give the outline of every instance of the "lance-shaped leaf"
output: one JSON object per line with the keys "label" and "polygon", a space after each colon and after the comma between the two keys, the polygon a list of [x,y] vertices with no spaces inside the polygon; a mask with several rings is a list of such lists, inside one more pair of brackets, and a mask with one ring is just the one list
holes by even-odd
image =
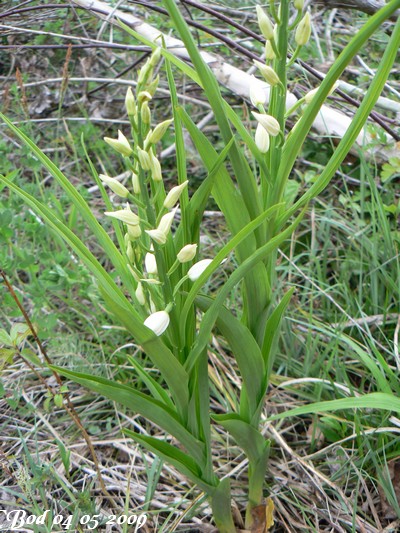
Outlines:
{"label": "lance-shaped leaf", "polygon": [[177,413],[168,406],[153,398],[146,394],[139,392],[135,388],[103,378],[84,373],[72,371],[59,367],[51,366],[50,368],[62,375],[105,397],[120,404],[141,415],[175,437],[186,449],[200,465],[204,462],[204,444],[193,437],[193,435],[180,423]]}

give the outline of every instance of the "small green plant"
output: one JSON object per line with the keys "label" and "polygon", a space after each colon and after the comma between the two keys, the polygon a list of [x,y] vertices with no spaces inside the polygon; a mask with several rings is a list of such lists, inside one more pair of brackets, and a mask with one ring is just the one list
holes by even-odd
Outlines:
{"label": "small green plant", "polygon": [[[216,524],[220,533],[234,533],[236,529],[232,513],[229,477],[220,479],[214,466],[212,425],[218,424],[226,430],[248,459],[248,490],[245,522],[247,530],[253,527],[255,509],[263,504],[270,443],[261,433],[261,420],[280,333],[280,325],[293,291],[289,289],[280,302],[275,298],[277,248],[290,238],[303,217],[309,202],[325,188],[354,143],[385,84],[400,44],[400,21],[396,25],[374,79],[347,132],[320,173],[299,198],[289,178],[297,157],[322,104],[335,88],[335,84],[346,66],[369,38],[400,5],[400,0],[393,0],[372,17],[354,37],[332,66],[319,88],[310,92],[290,109],[286,109],[287,71],[310,37],[310,16],[299,0],[294,1],[294,21],[290,26],[292,3],[282,0],[278,9],[271,3],[271,18],[258,6],[257,11],[260,28],[266,40],[266,63],[256,63],[261,74],[271,86],[269,104],[265,109],[265,96],[256,79],[249,92],[257,127],[253,136],[222,97],[216,80],[203,60],[174,0],[164,0],[164,4],[189,53],[194,69],[178,60],[161,43],[145,42],[155,50],[138,74],[135,96],[130,88],[125,99],[131,126],[130,140],[120,131],[117,139],[105,138],[106,142],[122,156],[131,179],[126,185],[112,177],[98,174],[93,164],[89,162],[95,179],[102,193],[106,209],[103,222],[111,221],[117,244],[94,216],[87,202],[66,177],[28,137],[2,116],[13,132],[26,143],[64,189],[96,238],[113,270],[106,270],[85,244],[54,211],[3,176],[0,180],[22,197],[29,206],[67,242],[95,277],[107,308],[126,329],[160,372],[162,381],[155,380],[134,357],[128,359],[147,388],[147,392],[103,378],[56,367],[57,372],[137,412],[163,429],[166,436],[164,440],[126,430],[127,434],[150,451],[172,464],[208,495]],[[208,342],[215,327],[224,338],[240,370],[241,384],[231,408],[222,413],[210,413],[210,391],[208,373]],[[224,146],[219,154],[179,104],[173,76],[173,63],[202,87],[212,107]],[[400,401],[393,397],[390,386],[372,364],[368,363],[377,383],[377,393],[309,405],[275,416],[280,418],[297,414],[340,409],[371,407],[400,411]],[[202,258],[199,237],[203,213],[211,195],[224,215],[231,237],[214,257]],[[164,56],[174,117],[151,128],[151,101],[159,83],[153,70]],[[156,146],[174,122],[178,184],[166,192]],[[187,129],[209,173],[193,195],[189,197],[183,126]],[[215,293],[205,292],[206,282],[220,269],[233,252],[238,266]],[[242,316],[238,317],[224,305],[231,292],[238,287],[241,295]],[[127,203],[122,209],[110,200],[106,188]],[[257,170],[256,175],[246,158],[242,142],[251,153]],[[294,128],[287,133],[286,122],[289,114],[298,118]],[[265,506],[265,529],[271,517],[271,502]],[[286,60],[292,44],[294,48],[291,60]],[[137,37],[134,31],[121,24],[126,31]]]}

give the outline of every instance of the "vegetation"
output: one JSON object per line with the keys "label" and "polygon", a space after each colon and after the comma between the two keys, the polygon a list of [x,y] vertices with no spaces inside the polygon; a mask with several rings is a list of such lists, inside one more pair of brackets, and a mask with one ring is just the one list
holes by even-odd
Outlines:
{"label": "vegetation", "polygon": [[[398,308],[400,293],[397,178],[400,171],[396,154],[374,161],[375,148],[394,131],[392,118],[367,126],[369,144],[354,150],[354,144],[383,89],[397,95],[393,66],[400,43],[400,24],[385,23],[400,5],[394,0],[372,17],[354,15],[360,27],[353,37],[344,34],[341,51],[317,91],[304,90],[296,104],[286,108],[287,92],[296,81],[295,58],[325,52],[310,45],[311,19],[301,2],[271,4],[268,12],[252,8],[253,29],[267,41],[266,60],[256,39],[259,73],[272,86],[268,102],[256,81],[250,88],[248,108],[228,97],[204,62],[184,17],[173,0],[163,1],[170,23],[157,13],[150,22],[166,33],[171,23],[188,49],[192,66],[172,55],[161,38],[153,42],[120,21],[114,39],[134,46],[141,62],[134,61],[134,90],[123,88],[108,131],[90,118],[96,107],[84,105],[72,87],[73,48],[54,49],[51,65],[63,65],[56,105],[50,105],[51,123],[33,119],[28,94],[29,82],[18,69],[15,83],[4,91],[0,212],[1,262],[4,328],[0,330],[4,443],[0,458],[7,479],[1,499],[5,508],[21,508],[38,516],[50,509],[45,524],[32,526],[34,531],[85,530],[85,516],[97,516],[94,530],[104,530],[107,517],[148,513],[148,530],[167,531],[215,527],[220,531],[291,531],[290,520],[298,530],[329,531],[336,522],[344,531],[379,530],[399,518],[397,467],[399,453]],[[367,44],[383,53],[344,138],[321,145],[310,131],[324,101],[335,93],[335,83]],[[45,24],[34,45],[46,46],[51,33],[66,34],[65,24],[60,20]],[[86,98],[99,89],[116,91],[108,78],[87,75]],[[195,124],[204,107],[212,110],[217,129],[203,130]],[[94,33],[94,17],[85,11],[79,21]],[[193,95],[181,94],[190,82],[199,87]],[[114,130],[124,101],[127,117]],[[218,19],[208,12],[205,22],[213,28]],[[129,523],[115,523],[120,531],[130,531]]]}

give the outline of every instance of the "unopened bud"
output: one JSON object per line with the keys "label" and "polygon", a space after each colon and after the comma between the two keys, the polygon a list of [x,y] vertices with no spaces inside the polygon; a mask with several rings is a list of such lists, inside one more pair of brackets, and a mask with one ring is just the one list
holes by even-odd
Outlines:
{"label": "unopened bud", "polygon": [[151,75],[153,71],[153,67],[150,62],[150,60],[148,60],[143,66],[140,70],[139,73],[137,84],[140,85],[145,83],[150,75]]}
{"label": "unopened bud", "polygon": [[258,80],[253,76],[252,75],[252,80],[250,81],[249,94],[250,100],[252,104],[254,107],[258,107],[260,105],[264,105],[266,100],[266,97],[260,81]]}
{"label": "unopened bud", "polygon": [[150,154],[146,151],[138,147],[137,149],[137,153],[140,165],[143,170],[150,170],[151,168],[151,158]]}
{"label": "unopened bud", "polygon": [[134,172],[132,172],[132,186],[134,194],[140,194],[140,187],[139,176]]}
{"label": "unopened bud", "polygon": [[129,194],[129,190],[121,183],[116,179],[108,176],[106,175],[100,174],[99,177],[101,181],[105,184],[116,194],[122,198],[126,198]]}
{"label": "unopened bud", "polygon": [[157,265],[155,255],[151,253],[147,253],[145,256],[145,267],[148,274],[155,275],[157,274]]}
{"label": "unopened bud", "polygon": [[162,335],[168,327],[170,321],[169,314],[165,311],[160,311],[152,313],[144,322],[144,325],[150,329],[158,336]]}
{"label": "unopened bud", "polygon": [[177,208],[176,208],[171,211],[163,216],[160,221],[157,228],[160,231],[167,237],[168,234],[171,228],[175,215]]}
{"label": "unopened bud", "polygon": [[134,116],[136,113],[136,105],[135,98],[132,91],[131,87],[129,87],[126,94],[125,101],[125,105],[127,112],[128,116]]}
{"label": "unopened bud", "polygon": [[162,181],[162,174],[161,165],[157,157],[152,153],[150,155],[150,162],[151,178],[152,176],[153,181],[158,182]]}
{"label": "unopened bud", "polygon": [[139,102],[143,103],[152,99],[152,95],[147,91],[140,91],[137,98]]}
{"label": "unopened bud", "polygon": [[149,93],[150,93],[153,97],[157,89],[159,82],[159,75],[157,75],[155,79],[150,83],[148,84],[146,88]]}
{"label": "unopened bud", "polygon": [[142,104],[141,109],[141,119],[144,124],[150,124],[151,122],[151,112],[148,103],[148,101],[146,101]]}
{"label": "unopened bud", "polygon": [[280,127],[279,123],[275,118],[270,115],[253,112],[253,115],[256,119],[269,134],[270,135],[275,137],[276,136],[280,133]]}
{"label": "unopened bud", "polygon": [[265,46],[265,56],[266,60],[271,60],[275,59],[276,55],[274,51],[270,41],[267,40]]}
{"label": "unopened bud", "polygon": [[136,297],[140,305],[144,306],[146,302],[145,295],[143,289],[142,283],[140,281],[135,292]]}
{"label": "unopened bud", "polygon": [[152,240],[154,240],[157,244],[162,245],[166,244],[167,239],[167,235],[162,231],[157,228],[158,229],[146,230],[145,230]]}
{"label": "unopened bud", "polygon": [[304,6],[304,0],[294,0],[294,6],[298,11],[302,11]]}
{"label": "unopened bud", "polygon": [[212,261],[212,259],[203,259],[194,264],[189,270],[187,275],[192,282],[196,281],[206,269],[210,264]]}
{"label": "unopened bud", "polygon": [[163,204],[165,208],[170,209],[175,206],[179,199],[183,191],[188,185],[188,180],[186,180],[186,181],[179,185],[172,188],[168,193],[165,199]]}
{"label": "unopened bud", "polygon": [[[305,103],[309,104],[311,102],[318,91],[319,89],[319,87],[316,88],[308,92],[304,97]],[[329,96],[338,88],[339,84],[339,82],[335,82],[328,94],[327,96]]]}
{"label": "unopened bud", "polygon": [[259,123],[257,126],[255,136],[255,142],[257,146],[261,153],[265,153],[268,152],[270,145],[270,138],[268,133],[264,127]]}
{"label": "unopened bud", "polygon": [[162,54],[161,51],[161,47],[157,47],[153,51],[149,61],[151,66],[154,67],[159,63]]}
{"label": "unopened bud", "polygon": [[174,120],[170,119],[164,121],[156,126],[153,131],[149,132],[146,139],[145,143],[154,144],[155,144],[161,140],[170,125],[173,121]]}
{"label": "unopened bud", "polygon": [[177,255],[177,258],[180,263],[185,263],[191,261],[196,255],[197,248],[197,244],[188,244],[181,249]]}
{"label": "unopened bud", "polygon": [[106,137],[104,137],[104,141],[112,147],[118,152],[123,155],[127,157],[131,155],[132,151],[132,149],[127,138],[124,136],[120,130],[118,130],[118,139],[114,139]]}
{"label": "unopened bud", "polygon": [[261,32],[265,38],[265,39],[269,40],[273,38],[273,26],[268,16],[261,7],[261,6],[258,5],[256,6],[258,22]]}
{"label": "unopened bud", "polygon": [[105,212],[104,214],[109,217],[114,218],[128,225],[134,226],[138,225],[140,220],[138,216],[139,215],[137,215],[131,211],[129,207],[125,208],[127,209],[122,209],[118,211],[112,212]]}
{"label": "unopened bud", "polygon": [[139,224],[135,225],[128,225],[127,227],[127,231],[129,236],[131,240],[135,240],[139,238],[141,236],[142,232],[141,228]]}
{"label": "unopened bud", "polygon": [[135,258],[134,250],[133,249],[130,239],[128,239],[126,246],[126,253],[129,260],[130,261],[133,263]]}
{"label": "unopened bud", "polygon": [[256,60],[254,60],[254,62],[257,67],[267,83],[272,86],[277,85],[280,81],[278,76],[274,70],[270,67]]}
{"label": "unopened bud", "polygon": [[308,43],[311,33],[311,21],[309,12],[307,12],[303,18],[299,23],[296,30],[295,36],[295,40],[298,46],[302,46]]}

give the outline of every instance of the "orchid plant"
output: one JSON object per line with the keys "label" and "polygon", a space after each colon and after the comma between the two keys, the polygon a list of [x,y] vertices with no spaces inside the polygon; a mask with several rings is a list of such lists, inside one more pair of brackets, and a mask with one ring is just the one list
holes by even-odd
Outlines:
{"label": "orchid plant", "polygon": [[[275,293],[277,249],[290,238],[302,219],[310,201],[326,187],[354,143],[385,84],[400,44],[400,21],[396,24],[377,72],[349,128],[316,181],[294,201],[287,192],[290,174],[313,121],[347,65],[381,24],[400,7],[400,0],[391,0],[358,31],[330,69],[320,87],[304,97],[293,109],[286,109],[287,75],[301,48],[307,45],[311,30],[310,12],[304,10],[302,0],[281,0],[278,10],[272,0],[269,15],[257,5],[258,24],[266,43],[264,60],[255,62],[260,75],[270,86],[269,104],[254,84],[248,95],[253,107],[254,127],[250,132],[222,96],[216,79],[204,61],[174,0],[163,0],[165,6],[190,55],[193,68],[174,57],[160,42],[146,42],[154,51],[138,73],[135,92],[128,88],[125,105],[132,128],[104,141],[120,155],[130,175],[127,182],[99,173],[90,161],[93,176],[102,193],[105,206],[103,221],[97,220],[86,201],[55,164],[5,116],[1,117],[59,182],[81,214],[112,265],[113,273],[106,270],[85,244],[49,208],[3,175],[0,180],[22,197],[29,206],[64,239],[95,276],[107,309],[160,371],[161,381],[144,370],[139,358],[127,357],[147,387],[147,392],[117,382],[64,368],[57,368],[58,373],[140,414],[164,430],[164,439],[128,430],[124,432],[145,448],[172,464],[209,497],[218,531],[232,533],[237,530],[231,510],[230,478],[218,476],[213,455],[213,424],[222,426],[248,460],[248,502],[245,515],[246,529],[252,529],[255,509],[264,503],[270,442],[261,431],[261,421],[265,413],[265,400],[276,355],[282,318],[294,292],[290,287],[279,301]],[[208,370],[208,347],[214,328],[224,338],[237,365],[242,380],[230,409],[223,413],[210,413],[210,392]],[[173,75],[174,64],[201,86],[212,108],[224,147],[219,153],[179,103]],[[211,195],[224,215],[230,237],[216,255],[204,258],[199,239],[203,214]],[[174,112],[172,118],[152,126],[151,104],[160,81],[154,70],[163,58]],[[166,188],[159,153],[159,144],[169,127],[175,129],[177,183]],[[188,131],[207,171],[207,177],[193,193],[187,169],[183,127]],[[220,288],[210,294],[206,282],[224,268],[224,261],[234,253],[237,265]],[[234,288],[240,290],[242,315],[238,317],[224,304]],[[113,226],[113,235],[103,226],[108,220]],[[140,38],[130,27],[120,25],[136,38]],[[288,118],[295,126],[288,131]],[[250,151],[252,163],[245,156]],[[291,411],[278,416],[291,416]]]}

